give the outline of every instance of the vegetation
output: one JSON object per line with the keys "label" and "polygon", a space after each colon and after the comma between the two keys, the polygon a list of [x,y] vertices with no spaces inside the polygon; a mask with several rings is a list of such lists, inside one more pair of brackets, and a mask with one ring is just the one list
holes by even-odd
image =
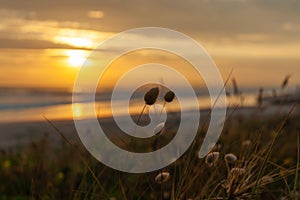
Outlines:
{"label": "vegetation", "polygon": [[[65,138],[65,142],[58,146],[53,144],[46,136],[40,141],[32,144],[28,147],[13,151],[1,151],[0,162],[0,199],[129,199],[299,199],[299,181],[298,177],[299,161],[299,132],[300,128],[299,115],[275,116],[263,119],[258,113],[256,117],[244,119],[240,118],[233,118],[227,120],[221,137],[211,153],[205,159],[200,159],[196,156],[200,146],[196,141],[185,154],[185,155],[171,165],[160,171],[143,174],[130,174],[116,171],[104,166],[93,158],[80,144],[68,144],[69,139]],[[201,130],[198,135],[202,135],[205,130]]]}

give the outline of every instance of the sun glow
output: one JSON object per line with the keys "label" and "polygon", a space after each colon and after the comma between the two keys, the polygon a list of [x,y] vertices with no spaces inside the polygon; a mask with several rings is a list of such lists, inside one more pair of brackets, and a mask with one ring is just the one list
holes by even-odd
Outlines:
{"label": "sun glow", "polygon": [[73,105],[73,113],[75,117],[81,117],[82,115],[82,109],[81,104],[76,103],[76,104]]}
{"label": "sun glow", "polygon": [[70,50],[67,52],[68,58],[68,62],[70,66],[75,67],[80,67],[85,62],[86,58],[86,53],[84,51],[78,50]]}
{"label": "sun glow", "polygon": [[93,43],[90,39],[86,38],[78,37],[58,37],[55,39],[61,43],[67,44],[75,47],[84,48],[91,48],[93,47]]}

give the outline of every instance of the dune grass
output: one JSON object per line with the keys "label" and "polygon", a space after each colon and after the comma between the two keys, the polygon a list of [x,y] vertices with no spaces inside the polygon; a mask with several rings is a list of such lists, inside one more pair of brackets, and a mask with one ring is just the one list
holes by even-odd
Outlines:
{"label": "dune grass", "polygon": [[[299,199],[299,133],[300,127],[299,116],[284,115],[286,116],[274,116],[264,119],[256,117],[246,119],[240,118],[232,118],[227,120],[221,137],[209,156],[213,155],[217,156],[200,159],[196,156],[201,145],[196,141],[181,158],[171,165],[161,170],[155,172],[142,174],[132,174],[115,171],[103,165],[94,159],[80,144],[66,143],[70,140],[66,137],[60,146],[53,145],[47,136],[25,148],[12,151],[1,151],[0,162],[0,199]],[[205,127],[198,135],[204,135]]]}

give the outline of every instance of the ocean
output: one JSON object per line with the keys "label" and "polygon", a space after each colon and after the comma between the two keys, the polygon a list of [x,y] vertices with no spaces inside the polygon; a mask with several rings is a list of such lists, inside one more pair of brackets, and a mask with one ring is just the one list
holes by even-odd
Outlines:
{"label": "ocean", "polygon": [[[45,120],[44,116],[52,120],[65,120],[73,118],[72,103],[72,92],[67,90],[59,89],[31,88],[0,88],[0,123],[13,122],[20,122],[41,121]],[[233,107],[237,105],[250,107],[256,105],[257,88],[247,89],[247,90],[243,95],[243,100],[239,97],[229,96],[227,99],[227,106]],[[110,107],[110,101],[109,94],[105,93],[100,93],[96,95],[95,112],[101,116],[108,116],[111,114]],[[73,106],[75,114],[84,117],[82,118],[89,117],[94,113],[87,113],[85,109],[84,109],[88,102],[75,102],[74,106]],[[142,98],[144,94],[137,95],[130,105],[131,112],[138,113],[142,110],[144,103]],[[209,95],[204,93],[197,95],[200,109],[210,109],[211,104]],[[126,114],[128,110],[128,100],[120,98],[116,104],[117,106],[115,114],[120,115]],[[190,105],[191,97],[186,96],[180,104]],[[185,106],[185,109],[193,110],[198,108],[191,106],[192,107]],[[173,111],[178,111],[178,107],[172,106]],[[76,95],[83,95],[81,94],[73,94]]]}

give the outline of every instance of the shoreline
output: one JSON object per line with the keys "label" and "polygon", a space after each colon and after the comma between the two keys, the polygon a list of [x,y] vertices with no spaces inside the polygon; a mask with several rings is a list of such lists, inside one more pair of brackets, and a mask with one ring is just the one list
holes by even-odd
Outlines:
{"label": "shoreline", "polygon": [[[44,121],[12,122],[0,122],[0,149],[14,149],[31,144],[33,142],[41,140],[42,138],[46,136],[55,144],[59,144],[64,141],[62,139],[56,131],[54,127],[45,120]],[[231,107],[227,109],[227,119],[236,119],[240,118],[247,119],[255,118],[260,119],[258,118],[264,119],[269,117],[278,116],[283,116],[288,113],[292,106],[286,106],[276,107],[267,107],[262,110],[256,107],[241,107],[236,109]],[[75,127],[73,119],[64,119],[62,120],[50,120],[66,137],[77,142],[80,142]],[[201,118],[200,123],[204,121],[205,117],[208,117],[210,110],[206,110],[200,111]],[[112,122],[112,118],[101,118],[101,122],[110,126]],[[293,110],[292,115],[295,115],[300,113],[299,105]],[[173,113],[174,117],[179,113]]]}

